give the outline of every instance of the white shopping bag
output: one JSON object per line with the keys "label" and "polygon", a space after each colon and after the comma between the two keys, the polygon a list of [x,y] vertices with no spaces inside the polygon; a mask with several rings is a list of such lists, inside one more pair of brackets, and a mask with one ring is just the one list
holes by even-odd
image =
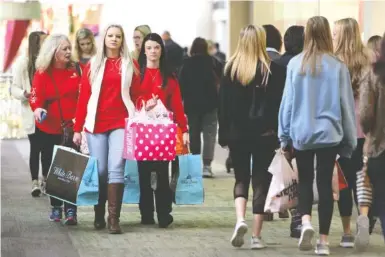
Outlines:
{"label": "white shopping bag", "polygon": [[267,196],[265,204],[264,211],[274,213],[281,212],[285,210],[293,208],[297,205],[297,201],[298,197],[297,195],[298,185],[298,174],[294,172],[292,168],[282,152],[278,149],[274,158],[268,170],[273,176]]}

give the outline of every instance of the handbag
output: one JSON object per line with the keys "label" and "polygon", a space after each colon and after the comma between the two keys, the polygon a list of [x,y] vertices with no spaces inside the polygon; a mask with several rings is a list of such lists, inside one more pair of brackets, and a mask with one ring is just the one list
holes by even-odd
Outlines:
{"label": "handbag", "polygon": [[72,120],[65,121],[63,117],[61,105],[59,90],[57,85],[51,73],[48,73],[51,79],[54,86],[57,97],[57,99],[59,107],[59,111],[61,123],[62,135],[62,139],[60,145],[63,146],[70,147],[74,149],[79,150],[79,147],[74,144],[73,141],[74,132],[73,128],[74,124],[73,124]]}

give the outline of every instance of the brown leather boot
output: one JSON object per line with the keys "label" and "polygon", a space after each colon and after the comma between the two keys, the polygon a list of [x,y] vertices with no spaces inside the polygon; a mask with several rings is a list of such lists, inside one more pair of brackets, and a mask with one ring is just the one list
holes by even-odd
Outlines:
{"label": "brown leather boot", "polygon": [[108,184],[108,214],[109,212],[108,221],[108,225],[109,233],[112,234],[121,234],[122,232],[119,222],[120,215],[123,196],[124,188],[124,184]]}

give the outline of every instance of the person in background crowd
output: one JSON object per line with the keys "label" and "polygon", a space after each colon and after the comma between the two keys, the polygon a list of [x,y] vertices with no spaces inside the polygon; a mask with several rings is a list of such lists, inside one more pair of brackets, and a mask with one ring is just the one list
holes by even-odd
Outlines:
{"label": "person in background crowd", "polygon": [[124,173],[125,161],[123,157],[125,119],[134,113],[135,108],[130,96],[130,86],[138,81],[138,72],[129,53],[123,28],[117,24],[111,24],[103,32],[97,52],[85,69],[82,77],[80,94],[76,112],[75,132],[73,140],[75,144],[80,145],[82,137],[83,126],[86,133],[90,155],[98,159],[99,183],[99,202],[94,207],[95,216],[94,225],[95,229],[102,229],[106,228],[105,213],[105,205],[108,198],[108,228],[110,234],[121,234],[122,230],[119,223],[124,187]]}
{"label": "person in background crowd", "polygon": [[[49,163],[43,161],[46,156],[42,152],[42,143],[40,130],[35,128],[35,119],[28,100],[31,95],[31,85],[36,69],[35,63],[41,46],[47,36],[44,32],[37,31],[31,33],[28,38],[28,56],[22,56],[15,62],[13,73],[13,82],[11,86],[11,95],[16,99],[21,101],[22,111],[22,124],[25,131],[28,136],[30,147],[29,165],[32,181],[32,187],[31,194],[34,198],[40,196],[41,192],[45,190],[45,182],[49,169]],[[39,170],[40,154],[42,154],[41,162],[42,167],[43,178],[39,185]]]}
{"label": "person in background crowd", "polygon": [[271,60],[274,61],[278,60],[281,56],[282,42],[282,37],[279,31],[274,25],[268,24],[267,25],[263,25],[264,30],[265,28],[266,34],[266,40],[267,52]]}
{"label": "person in background crowd", "polygon": [[320,236],[315,249],[317,255],[330,255],[328,236],[332,219],[334,202],[332,188],[332,178],[337,154],[343,157],[350,157],[356,146],[356,130],[353,92],[348,67],[333,55],[333,42],[329,24],[326,18],[317,15],[308,20],[305,31],[304,51],[292,59],[287,68],[286,84],[279,114],[279,135],[282,151],[287,152],[294,148],[298,168],[299,184],[299,201],[298,210],[302,215],[302,228],[299,243],[299,249],[305,251],[312,249],[312,239],[314,235],[314,230],[311,224],[311,217],[313,201],[314,157],[317,157],[317,173],[316,177],[319,194],[318,212],[319,216],[319,232]]}
{"label": "person in background crowd", "polygon": [[193,41],[190,52],[191,57],[185,61],[181,69],[179,80],[184,104],[184,109],[187,115],[191,142],[190,148],[192,154],[201,154],[201,135],[203,132],[203,177],[212,177],[213,175],[211,164],[214,158],[214,153],[216,141],[217,129],[217,119],[218,97],[219,78],[221,77],[223,66],[208,53],[208,45],[205,39],[198,37]]}
{"label": "person in background crowd", "polygon": [[[385,240],[385,174],[384,170],[385,162],[385,135],[384,133],[385,121],[384,117],[385,107],[385,33],[381,43],[380,55],[377,60],[373,65],[369,74],[369,78],[361,85],[360,90],[359,116],[363,132],[366,135],[367,145],[366,153],[368,158],[368,175],[373,187],[373,196],[375,200],[373,203],[374,214],[378,216],[381,222],[382,230],[384,238]],[[365,229],[367,233],[359,233],[357,236],[368,234],[368,226],[364,227],[361,226],[361,230]],[[355,242],[364,242],[368,243],[368,241],[357,238]],[[361,217],[365,218],[364,216],[360,216],[357,220],[357,222],[361,222]],[[366,218],[366,225],[370,224],[366,216]],[[360,228],[360,223],[356,225]]]}
{"label": "person in background crowd", "polygon": [[220,47],[219,43],[215,43],[214,45],[216,49],[216,52],[214,56],[223,64],[225,64],[226,60],[226,54],[220,51]]}
{"label": "person in background crowd", "polygon": [[[244,236],[248,229],[245,219],[245,213],[249,191],[250,179],[252,180],[253,198],[252,204],[253,216],[253,228],[251,242],[251,249],[261,249],[266,247],[261,235],[264,213],[264,206],[271,180],[271,174],[267,171],[278,147],[277,132],[278,111],[283,91],[285,72],[283,68],[270,60],[266,51],[266,37],[265,30],[261,27],[249,25],[241,30],[237,47],[235,52],[226,65],[224,75],[220,83],[218,116],[219,122],[219,145],[229,148],[234,168],[235,178],[234,195],[237,220],[231,243],[234,247],[241,247],[244,243]],[[252,171],[250,165],[252,159]]]}
{"label": "person in background crowd", "polygon": [[370,37],[367,43],[367,47],[371,50],[372,57],[371,55],[372,61],[373,62],[375,62],[378,58],[380,56],[380,52],[381,48],[382,37],[378,35],[373,35],[375,36]]}
{"label": "person in background crowd", "polygon": [[90,30],[86,28],[82,28],[77,31],[76,35],[75,46],[74,57],[75,61],[79,63],[80,67],[83,69],[87,63],[88,63],[92,56],[96,55],[96,46],[94,36],[91,30]]}
{"label": "person in background crowd", "polygon": [[[60,145],[63,131],[61,126],[62,122],[70,122],[74,119],[75,114],[80,82],[80,76],[75,69],[75,65],[71,58],[71,44],[68,38],[64,35],[59,34],[49,35],[42,45],[38,56],[36,60],[36,72],[32,84],[32,91],[29,100],[36,121],[36,129],[35,133],[39,133],[39,142],[41,145],[43,168],[43,174],[47,174],[52,161],[54,145]],[[62,218],[62,209],[63,201],[50,197],[52,211],[49,218],[51,221],[60,222]],[[64,224],[69,225],[77,225],[76,206],[64,202],[65,219]],[[41,118],[44,112],[46,115],[46,119]]]}
{"label": "person in background crowd", "polygon": [[167,64],[173,73],[174,72],[175,74],[179,74],[179,70],[183,63],[183,48],[178,44],[176,42],[172,40],[170,32],[166,31],[162,34],[162,39],[163,39],[167,56]]}
{"label": "person in background crowd", "polygon": [[131,54],[133,59],[137,60],[138,59],[142,44],[144,37],[151,33],[151,28],[147,25],[142,25],[138,26],[134,29],[133,38],[135,49]]}
{"label": "person in background crowd", "polygon": [[[150,33],[144,39],[138,61],[140,68],[140,78],[141,84],[137,83],[131,87],[131,94],[132,98],[135,103],[139,100],[144,100],[146,111],[150,111],[156,106],[159,99],[169,111],[173,112],[175,120],[179,128],[181,128],[183,135],[183,142],[185,145],[189,144],[189,140],[187,122],[184,111],[180,90],[176,76],[168,67],[166,61],[165,48],[161,36],[155,33]],[[173,222],[172,209],[172,193],[169,184],[169,174],[168,169],[169,165],[169,161],[138,161],[140,188],[140,201],[139,205],[141,216],[141,223],[145,225],[155,224],[154,215],[154,196],[151,180],[151,173],[156,172],[156,178],[155,200],[159,228],[166,228]]]}
{"label": "person in background crowd", "polygon": [[354,247],[354,237],[350,225],[353,207],[353,196],[356,206],[357,204],[356,173],[362,169],[363,165],[363,147],[365,139],[359,121],[359,89],[361,85],[367,83],[370,60],[368,52],[364,46],[362,41],[358,23],[355,19],[349,18],[345,18],[335,22],[333,34],[334,48],[335,56],[345,63],[349,70],[355,102],[356,125],[357,131],[357,146],[353,152],[351,158],[341,157],[338,161],[346,179],[348,184],[348,189],[340,191],[338,204],[344,232],[340,244],[341,247],[349,248]]}
{"label": "person in background crowd", "polygon": [[[304,26],[291,26],[286,30],[284,37],[284,44],[286,52],[280,58],[276,60],[276,63],[286,68],[290,60],[295,56],[299,54],[303,51],[304,41]],[[290,236],[296,238],[300,238],[301,228],[301,214],[295,209],[291,209],[291,215]],[[282,212],[279,217],[285,217]]]}
{"label": "person in background crowd", "polygon": [[[266,50],[270,59],[275,62],[281,58],[282,41],[282,37],[278,29],[274,26],[270,24],[266,24],[268,25],[263,25],[264,30],[265,28],[266,36],[266,46],[267,46]],[[279,213],[279,218],[289,218],[289,214],[287,210],[283,212]],[[272,221],[274,218],[274,214],[272,213],[268,213],[265,217],[265,221]]]}
{"label": "person in background crowd", "polygon": [[184,47],[183,50],[183,60],[185,60],[189,58],[190,56],[189,55],[189,51],[188,47]]}

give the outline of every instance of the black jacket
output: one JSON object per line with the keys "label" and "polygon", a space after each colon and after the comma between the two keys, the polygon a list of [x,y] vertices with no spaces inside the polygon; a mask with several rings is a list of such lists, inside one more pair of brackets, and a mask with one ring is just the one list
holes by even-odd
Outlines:
{"label": "black jacket", "polygon": [[287,53],[285,53],[277,60],[275,62],[280,65],[286,68],[291,59],[296,55],[292,54],[285,52]]}
{"label": "black jacket", "polygon": [[208,55],[195,55],[185,60],[181,69],[179,77],[179,82],[184,103],[185,112],[187,115],[194,114],[203,114],[212,111],[218,107],[218,92],[217,85],[222,75],[223,65],[217,60],[215,58]]}
{"label": "black jacket", "polygon": [[265,86],[259,86],[262,80],[259,68],[257,69],[255,79],[245,87],[237,80],[232,81],[229,74],[225,74],[221,81],[219,96],[220,100],[218,112],[219,130],[219,136],[218,141],[221,146],[227,146],[233,143],[252,143],[258,141],[262,135],[269,131],[277,132],[278,126],[278,115],[285,82],[285,69],[272,61],[270,68],[271,72],[268,79],[268,84]]}
{"label": "black jacket", "polygon": [[170,39],[170,40],[165,41],[165,47],[167,55],[167,63],[172,72],[178,73],[178,71],[183,61],[183,48],[178,44],[177,43]]}

